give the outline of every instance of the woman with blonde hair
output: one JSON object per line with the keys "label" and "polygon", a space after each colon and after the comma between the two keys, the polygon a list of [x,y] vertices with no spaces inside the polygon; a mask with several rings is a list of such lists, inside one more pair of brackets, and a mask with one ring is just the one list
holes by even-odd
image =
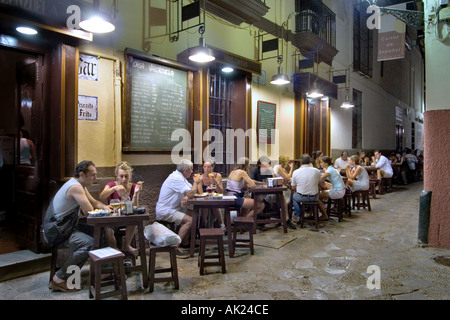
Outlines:
{"label": "woman with blonde hair", "polygon": [[[112,199],[118,199],[123,201],[132,200],[134,206],[138,206],[139,200],[139,195],[142,189],[143,182],[140,181],[135,184],[131,182],[133,168],[125,161],[123,161],[116,167],[115,172],[116,180],[109,183],[105,186],[99,197],[102,200],[107,199],[108,205]],[[127,226],[126,229],[124,251],[136,256],[138,255],[138,250],[130,245],[136,230],[136,226]],[[113,228],[105,228],[105,234],[108,245],[113,248],[117,248],[117,242],[115,237]]]}
{"label": "woman with blonde hair", "polygon": [[[353,191],[364,190],[368,190],[370,183],[370,179],[368,174],[365,168],[359,165],[360,158],[356,155],[352,155],[349,160],[349,164],[346,168],[346,175],[348,179],[345,185],[350,187]],[[353,167],[353,170],[350,168]]]}
{"label": "woman with blonde hair", "polygon": [[245,190],[246,187],[254,188],[256,185],[254,181],[250,178],[249,173],[249,159],[245,157],[241,157],[238,161],[237,165],[230,173],[228,177],[225,193],[231,195],[235,195],[236,197],[234,206],[238,208],[243,208],[249,210],[247,216],[253,217],[254,215],[260,212],[264,209],[264,203],[257,201],[256,213],[254,211],[254,199],[248,198],[244,198]]}
{"label": "woman with blonde hair", "polygon": [[[289,161],[289,157],[281,155],[279,158],[279,164],[274,166],[273,170],[276,176],[284,179],[285,184],[289,184],[292,177],[293,171],[293,162]],[[285,212],[289,212],[288,209],[288,205],[286,205],[290,202],[291,196],[291,189],[289,188],[288,190],[283,192],[283,201],[282,205],[285,207]],[[292,210],[290,215],[286,221],[288,227],[292,229],[296,229],[296,227],[291,220],[292,218]],[[289,173],[287,170],[289,167]]]}

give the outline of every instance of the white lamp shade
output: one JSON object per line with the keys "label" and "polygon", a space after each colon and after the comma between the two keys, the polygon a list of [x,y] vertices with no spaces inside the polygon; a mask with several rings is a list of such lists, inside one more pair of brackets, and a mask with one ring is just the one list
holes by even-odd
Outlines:
{"label": "white lamp shade", "polygon": [[96,15],[86,20],[82,21],[79,23],[80,27],[81,28],[86,31],[94,33],[107,33],[111,32],[115,30],[115,26],[100,16]]}

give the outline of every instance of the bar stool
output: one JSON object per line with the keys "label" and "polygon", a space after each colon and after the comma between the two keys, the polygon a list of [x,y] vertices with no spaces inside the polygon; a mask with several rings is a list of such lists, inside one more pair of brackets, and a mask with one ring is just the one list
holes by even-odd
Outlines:
{"label": "bar stool", "polygon": [[[103,257],[96,256],[96,252],[102,249],[91,251],[90,250],[89,255],[91,261],[90,266],[90,275],[89,298],[94,298],[97,300],[121,294],[122,300],[127,300],[127,296],[126,279],[124,267],[124,255],[122,252],[112,249],[117,252],[117,253]],[[102,264],[113,264],[113,280],[102,281],[101,277],[102,275]],[[107,292],[101,293],[101,287],[114,285],[115,290]]]}
{"label": "bar stool", "polygon": [[[201,228],[199,230],[200,240],[199,259],[198,263],[200,268],[200,275],[204,275],[204,270],[206,266],[221,266],[222,273],[226,273],[225,260],[224,248],[223,241],[224,231],[220,228]],[[206,255],[206,246],[209,239],[217,243],[218,250],[218,254]],[[205,262],[206,259],[218,259],[218,261],[209,262]]]}
{"label": "bar stool", "polygon": [[392,178],[382,178],[381,181],[381,186],[385,192],[386,191],[388,193],[392,192]]}
{"label": "bar stool", "polygon": [[370,212],[371,210],[370,199],[369,190],[358,190],[360,191],[355,191],[353,194],[353,201],[352,205],[353,209],[357,208],[358,210],[362,208],[364,209],[367,208]]}
{"label": "bar stool", "polygon": [[[232,252],[234,253],[236,247],[240,247],[249,248],[252,256],[254,254],[253,231],[254,218],[250,217],[236,217],[233,222],[234,222],[233,234],[232,243]],[[238,229],[245,229],[245,232],[248,232],[249,235],[248,239],[239,238],[237,237]]]}
{"label": "bar stool", "polygon": [[[343,206],[345,206],[344,201],[344,196],[343,198],[337,199],[333,199],[329,198],[327,202],[327,212],[328,216],[334,215],[338,216],[338,222],[341,222],[343,219]],[[333,206],[333,210],[331,210],[332,204]]]}
{"label": "bar stool", "polygon": [[[179,284],[176,253],[177,246],[173,245],[165,247],[160,247],[150,244],[149,255],[149,291],[153,292],[154,288],[154,284],[160,282],[174,282],[174,287],[177,291],[179,288]],[[170,268],[164,268],[156,269],[156,254],[162,252],[169,253],[170,259]],[[164,273],[168,273],[168,272],[172,273],[170,277],[162,277],[156,278],[154,274]]]}
{"label": "bar stool", "polygon": [[315,229],[317,230],[319,225],[319,219],[318,210],[319,212],[318,206],[318,202],[316,201],[305,201],[301,203],[300,223],[300,225],[303,229],[304,220],[304,216],[305,212],[308,207],[312,208],[313,212],[314,221],[315,225]]}

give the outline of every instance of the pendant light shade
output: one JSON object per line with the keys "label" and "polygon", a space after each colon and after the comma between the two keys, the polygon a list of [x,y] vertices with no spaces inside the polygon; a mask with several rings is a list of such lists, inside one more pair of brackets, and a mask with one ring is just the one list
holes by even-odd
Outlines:
{"label": "pendant light shade", "polygon": [[272,76],[272,78],[270,83],[273,84],[278,85],[282,85],[289,84],[290,82],[289,76],[287,74],[283,74],[281,68],[281,66],[279,66],[278,69],[278,74]]}
{"label": "pendant light shade", "polygon": [[341,108],[347,109],[349,108],[353,108],[354,106],[353,102],[349,99],[349,91],[347,88],[346,93],[346,97],[344,101],[341,106]]}
{"label": "pendant light shade", "polygon": [[206,47],[205,42],[203,37],[202,36],[199,40],[199,46],[190,49],[190,53],[189,60],[200,63],[206,63],[215,60],[215,58],[212,50],[211,49]]}
{"label": "pendant light shade", "polygon": [[99,8],[99,0],[94,0],[93,5],[93,11],[87,19],[80,22],[79,25],[83,30],[94,33],[107,33],[111,32],[115,30],[115,26],[111,23],[109,19],[101,14]]}
{"label": "pendant light shade", "polygon": [[320,92],[320,91],[317,87],[317,83],[318,82],[314,81],[313,88],[306,94],[308,98],[315,99],[321,98],[325,95],[324,94]]}

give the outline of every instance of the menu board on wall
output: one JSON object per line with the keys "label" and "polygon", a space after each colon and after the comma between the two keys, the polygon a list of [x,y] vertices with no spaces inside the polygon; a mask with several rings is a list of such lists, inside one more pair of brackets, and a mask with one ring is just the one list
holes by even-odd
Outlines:
{"label": "menu board on wall", "polygon": [[175,130],[182,129],[187,129],[188,99],[188,71],[180,69],[178,64],[174,63],[175,68],[166,60],[155,57],[127,53],[126,58],[126,66],[127,84],[126,89],[127,101],[125,122],[124,151],[169,151],[180,142],[178,138],[172,141],[172,135]]}
{"label": "menu board on wall", "polygon": [[264,143],[271,144],[275,143],[275,136],[276,114],[276,104],[260,101],[258,101],[257,124],[257,129],[258,143]]}

